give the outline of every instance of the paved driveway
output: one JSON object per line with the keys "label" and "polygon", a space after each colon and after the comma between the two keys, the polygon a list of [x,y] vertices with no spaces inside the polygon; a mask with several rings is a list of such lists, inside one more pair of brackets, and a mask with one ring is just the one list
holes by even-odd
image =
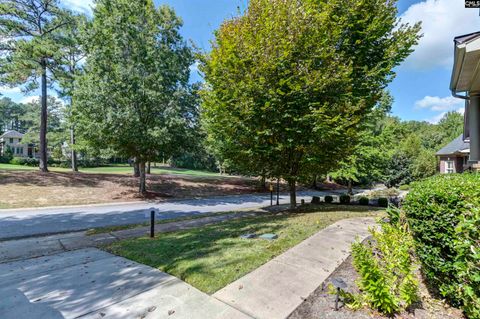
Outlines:
{"label": "paved driveway", "polygon": [[[199,199],[181,200],[159,203],[140,202],[124,204],[115,204],[72,207],[2,210],[0,208],[0,240],[39,235],[78,231],[96,227],[134,224],[149,221],[148,210],[152,206],[160,210],[157,219],[163,220],[203,214],[213,212],[222,212],[270,206],[270,195],[239,195],[237,196],[223,196]],[[298,202],[302,199],[310,200],[312,195],[323,196],[328,192],[312,191],[308,192],[299,192]],[[288,196],[282,194],[280,203],[289,203]]]}
{"label": "paved driveway", "polygon": [[250,317],[219,301],[203,293],[182,281],[172,276],[157,270],[93,248],[89,248],[50,256],[0,264],[0,318],[5,319],[67,319],[71,318],[120,319],[138,318],[231,319],[249,319]]}

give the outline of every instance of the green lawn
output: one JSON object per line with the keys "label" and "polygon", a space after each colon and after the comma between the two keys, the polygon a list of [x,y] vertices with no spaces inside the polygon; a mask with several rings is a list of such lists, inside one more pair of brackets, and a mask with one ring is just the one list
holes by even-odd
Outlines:
{"label": "green lawn", "polygon": [[[113,253],[144,264],[154,267],[171,274],[207,293],[211,294],[244,275],[329,225],[341,219],[364,216],[379,216],[381,211],[366,207],[329,205],[323,205],[315,208],[315,212],[303,212],[262,216],[230,221],[209,226],[169,233],[159,234],[156,239],[143,238],[121,241],[106,248]],[[280,237],[274,241],[268,241],[259,239],[247,240],[238,237],[246,233],[276,233]]]}
{"label": "green lawn", "polygon": [[[208,176],[213,177],[221,177],[222,175],[212,172],[196,170],[180,169],[171,168],[167,167],[156,167],[158,168],[151,167],[151,174],[169,174],[186,175],[204,177]],[[127,165],[114,165],[110,166],[90,168],[81,168],[80,172],[86,173],[105,174],[132,174],[132,168]],[[21,165],[3,164],[0,163],[0,170],[18,170],[35,171],[39,169],[36,167],[25,166]],[[71,170],[67,168],[51,167],[48,169],[55,172],[70,172]]]}

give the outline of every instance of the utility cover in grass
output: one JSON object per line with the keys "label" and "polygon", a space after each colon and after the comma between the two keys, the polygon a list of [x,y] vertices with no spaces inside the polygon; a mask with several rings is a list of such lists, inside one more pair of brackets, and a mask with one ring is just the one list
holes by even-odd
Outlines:
{"label": "utility cover in grass", "polygon": [[253,233],[248,233],[250,234],[245,234],[240,236],[241,238],[246,239],[252,239],[257,237],[257,235]]}
{"label": "utility cover in grass", "polygon": [[274,234],[264,234],[260,236],[259,237],[259,238],[264,239],[270,240],[274,240],[278,238],[278,235]]}

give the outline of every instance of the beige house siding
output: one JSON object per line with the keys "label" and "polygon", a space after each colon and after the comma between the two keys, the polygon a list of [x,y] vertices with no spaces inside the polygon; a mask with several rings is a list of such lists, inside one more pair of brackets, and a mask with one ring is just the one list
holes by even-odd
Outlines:
{"label": "beige house siding", "polygon": [[34,157],[36,156],[35,152],[34,147],[30,146],[26,144],[22,144],[22,140],[23,134],[15,131],[6,132],[6,133],[0,137],[0,155],[4,156],[9,148],[12,152],[14,157]]}

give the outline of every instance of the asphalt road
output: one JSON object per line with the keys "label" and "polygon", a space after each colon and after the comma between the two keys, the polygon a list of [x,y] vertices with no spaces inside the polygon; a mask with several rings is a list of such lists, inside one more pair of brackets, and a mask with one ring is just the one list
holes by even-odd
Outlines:
{"label": "asphalt road", "polygon": [[[191,216],[214,212],[222,212],[269,206],[270,202],[270,195],[248,195],[222,196],[198,199],[180,200],[158,203],[140,202],[116,204],[80,206],[73,207],[38,208],[22,209],[0,209],[0,240],[84,230],[97,227],[136,224],[149,221],[149,209],[153,207],[158,209],[157,220],[163,220]],[[298,202],[303,198],[309,201],[312,195],[325,196],[327,192],[313,191],[307,192],[298,192]],[[284,194],[280,198],[280,203],[289,203],[288,195]],[[329,195],[335,192],[328,192]]]}

